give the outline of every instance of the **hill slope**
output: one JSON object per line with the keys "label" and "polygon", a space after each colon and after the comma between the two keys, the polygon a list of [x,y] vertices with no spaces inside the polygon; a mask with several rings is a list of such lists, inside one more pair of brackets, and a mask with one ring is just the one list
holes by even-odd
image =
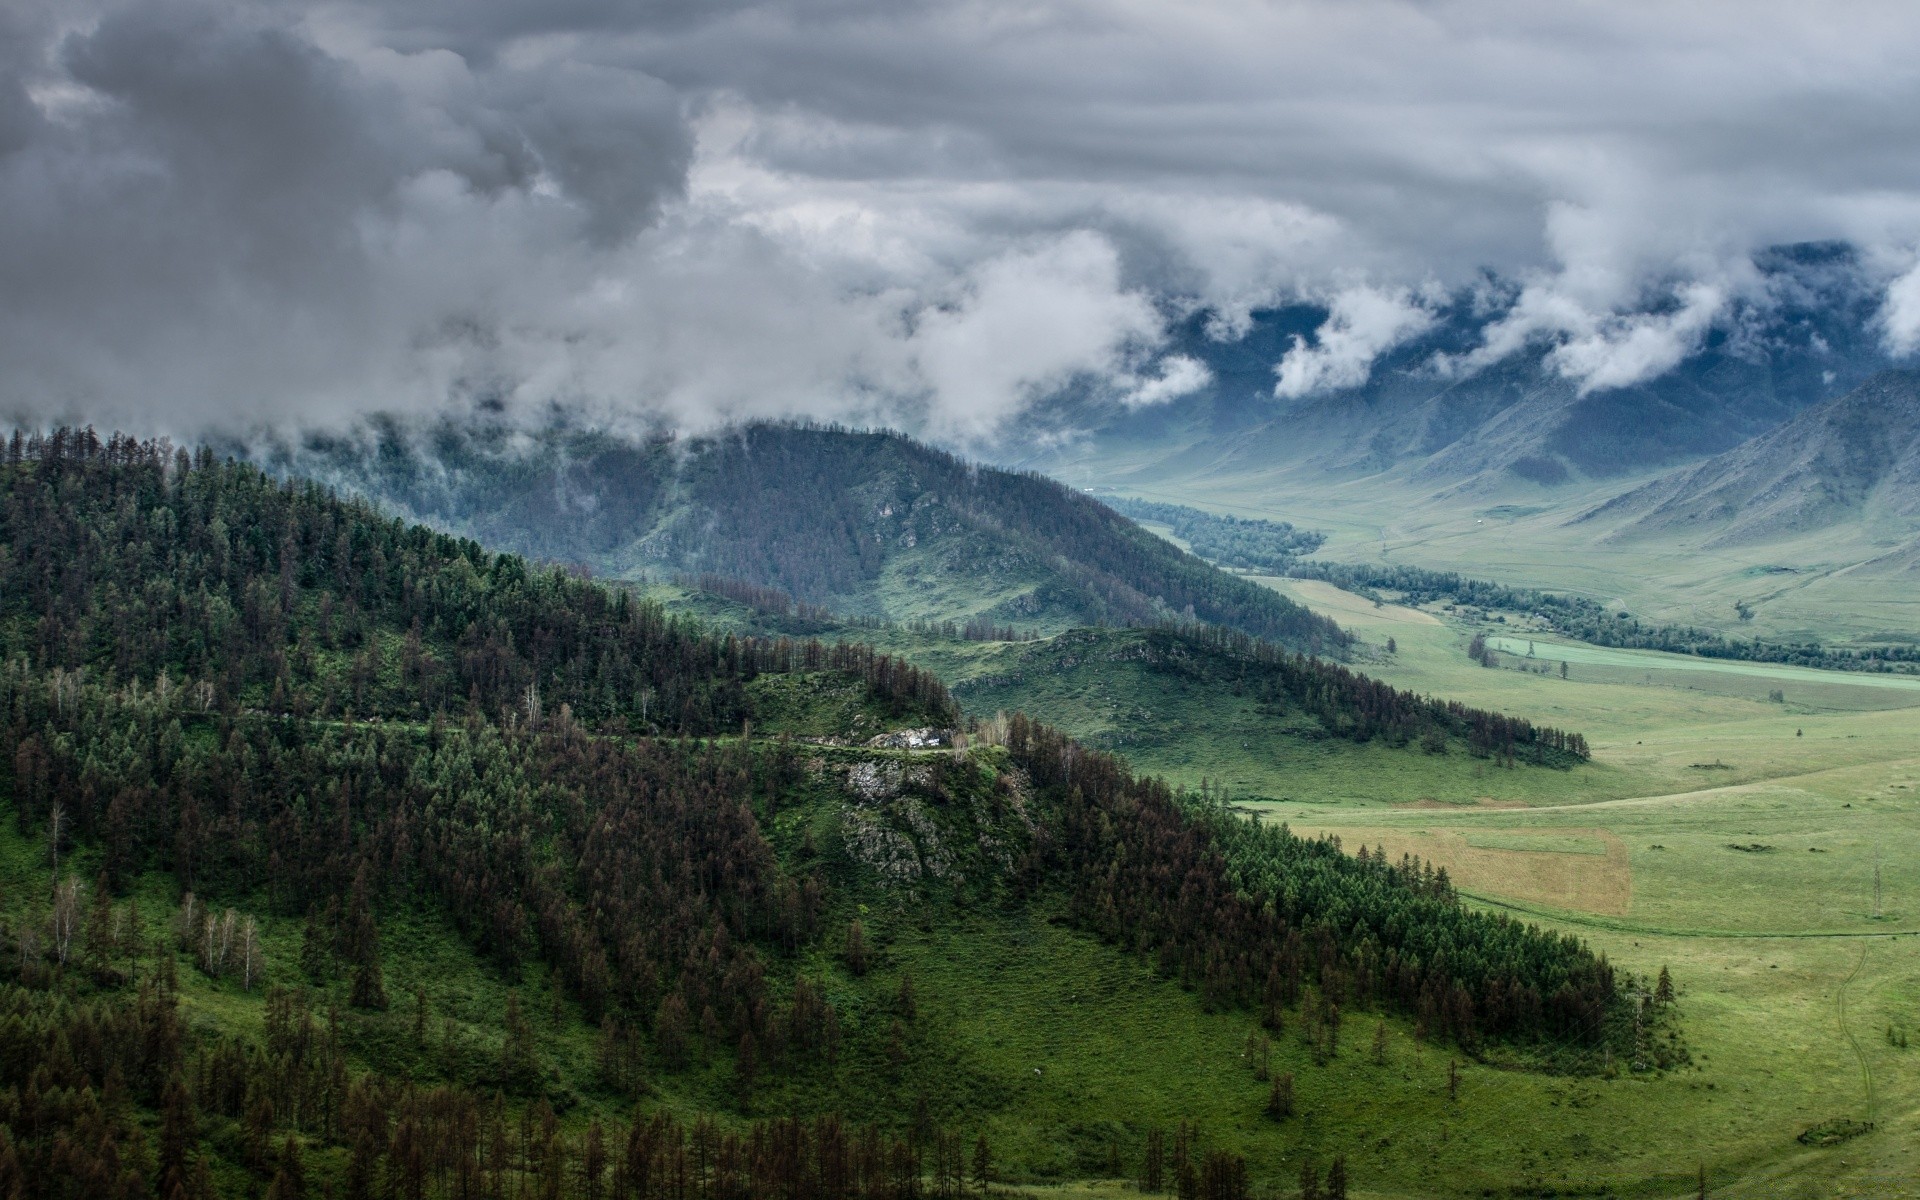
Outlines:
{"label": "hill slope", "polygon": [[1167,544],[1092,499],[1041,476],[980,467],[898,435],[758,424],[713,437],[640,443],[602,435],[552,433],[528,447],[522,438],[439,429],[419,440],[389,424],[370,446],[319,441],[279,455],[279,465],[311,471],[412,516],[515,552],[588,564],[598,573],[629,578],[648,572],[710,572],[780,589],[800,600],[854,615],[986,622],[1041,629],[1199,619],[1304,649],[1335,652],[1349,640],[1333,623]]}
{"label": "hill slope", "polygon": [[1673,472],[1586,513],[1581,519],[1627,519],[1616,537],[1686,536],[1710,547],[1767,541],[1845,523],[1864,522],[1904,526],[1909,532],[1920,524],[1920,373],[1887,370],[1851,392],[1807,410],[1785,424],[1694,467]]}
{"label": "hill slope", "polygon": [[[545,1195],[559,1197],[954,1195],[970,1135],[998,1179],[1094,1174],[1124,1152],[1149,1184],[1244,1200],[1248,1180],[1294,1174],[1300,1154],[1370,1155],[1359,1171],[1430,1172],[1441,1153],[1483,1172],[1487,1145],[1410,1136],[1393,1145],[1329,1121],[1278,1122],[1282,1081],[1367,1124],[1413,1109],[1437,1126],[1445,1105],[1435,1087],[1398,1077],[1407,1026],[1475,1053],[1588,1067],[1648,1040],[1608,965],[1575,941],[1463,907],[1442,874],[1246,823],[1017,715],[963,753],[873,731],[952,721],[951,700],[926,674],[865,649],[711,634],[612,591],[210,457],[67,433],[14,445],[0,471],[0,763],[6,768],[0,878],[0,1196]],[[1381,1014],[1366,1081],[1337,1056],[1340,1012]],[[1183,1126],[1164,1156],[1161,1133],[1205,1110],[1205,1153]],[[1110,1049],[1116,1025],[1160,1050]],[[1217,1064],[1243,1045],[1252,1057],[1226,1080]],[[1253,1029],[1300,1031],[1297,1048]]]}

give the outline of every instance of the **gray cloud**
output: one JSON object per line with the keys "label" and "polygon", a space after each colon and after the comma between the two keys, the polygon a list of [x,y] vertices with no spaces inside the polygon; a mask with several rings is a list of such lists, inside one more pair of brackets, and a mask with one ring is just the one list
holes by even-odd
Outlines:
{"label": "gray cloud", "polygon": [[1335,316],[1277,377],[1286,395],[1365,378],[1371,359],[1422,326],[1427,298],[1497,271],[1519,298],[1482,347],[1441,366],[1466,372],[1530,344],[1588,391],[1632,382],[1671,367],[1737,302],[1766,301],[1751,255],[1778,242],[1840,238],[1861,245],[1891,349],[1919,346],[1920,18],[1895,2],[1542,5],[1514,0],[1219,0],[1174,6],[1091,0],[913,3],[836,0],[626,5],[598,1],[26,3],[0,18],[0,407],[187,431],[215,422],[327,422],[377,408],[420,411],[484,398],[536,416],[562,404],[610,421],[661,416],[687,425],[763,413],[900,421],[954,439],[986,437],[1022,405],[1077,380],[1131,404],[1163,402],[1208,381],[1196,362],[1165,356],[1169,321],[1207,307],[1217,336],[1235,337],[1256,307],[1299,297],[1326,303]]}

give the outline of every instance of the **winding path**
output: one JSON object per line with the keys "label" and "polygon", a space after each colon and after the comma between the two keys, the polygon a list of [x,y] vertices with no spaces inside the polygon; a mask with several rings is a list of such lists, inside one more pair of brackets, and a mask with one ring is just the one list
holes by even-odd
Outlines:
{"label": "winding path", "polygon": [[1871,1071],[1862,1047],[1847,1023],[1847,988],[1857,978],[1865,963],[1869,947],[1863,944],[1860,957],[1853,969],[1840,985],[1838,993],[1839,1027],[1852,1048],[1860,1066],[1867,1103],[1867,1122],[1871,1125],[1877,1123],[1877,1105]]}

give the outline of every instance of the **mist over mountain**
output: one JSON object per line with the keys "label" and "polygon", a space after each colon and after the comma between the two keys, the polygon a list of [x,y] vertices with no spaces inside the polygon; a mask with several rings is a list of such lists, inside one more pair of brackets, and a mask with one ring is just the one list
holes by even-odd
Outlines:
{"label": "mist over mountain", "polygon": [[1298,304],[1254,313],[1244,334],[1223,338],[1214,312],[1195,314],[1183,323],[1176,346],[1208,369],[1208,385],[1154,408],[1125,408],[1080,395],[1034,413],[1028,429],[1088,429],[1092,433],[1009,458],[1069,473],[1077,459],[1125,456],[1132,480],[1175,479],[1209,472],[1289,468],[1350,477],[1399,468],[1414,480],[1438,486],[1470,482],[1482,488],[1614,478],[1720,453],[1850,389],[1891,361],[1876,323],[1881,298],[1865,284],[1859,252],[1841,244],[1782,247],[1757,257],[1761,283],[1754,296],[1692,326],[1679,302],[1643,314],[1640,380],[1600,387],[1570,371],[1570,342],[1533,335],[1495,362],[1480,352],[1520,316],[1521,289],[1488,281],[1485,288],[1361,314]]}
{"label": "mist over mountain", "polygon": [[1273,592],[1185,553],[1099,503],[1045,477],[982,467],[897,434],[764,424],[683,440],[664,435],[647,440],[555,429],[533,439],[504,428],[439,425],[423,430],[388,421],[367,430],[367,439],[317,438],[260,455],[280,469],[320,477],[402,513],[497,547],[620,577],[710,573],[777,589],[801,601],[855,616],[969,622],[1051,631],[1077,625],[1200,621],[1227,626],[1303,650],[1336,651],[1351,639],[1338,627]]}

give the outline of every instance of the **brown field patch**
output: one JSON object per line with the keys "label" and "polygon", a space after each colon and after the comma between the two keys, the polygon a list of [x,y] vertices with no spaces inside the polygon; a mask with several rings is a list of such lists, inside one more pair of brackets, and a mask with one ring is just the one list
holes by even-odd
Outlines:
{"label": "brown field patch", "polygon": [[[1632,879],[1628,848],[1616,834],[1600,828],[1512,829],[1413,831],[1393,829],[1325,829],[1339,835],[1349,852],[1363,845],[1384,847],[1391,861],[1410,854],[1445,868],[1456,886],[1465,891],[1545,904],[1564,909],[1608,915],[1626,915],[1632,899]],[[1510,845],[1538,838],[1546,849],[1496,848],[1470,845],[1470,837],[1503,841]],[[1600,852],[1567,852],[1563,847],[1574,842],[1585,843]]]}

